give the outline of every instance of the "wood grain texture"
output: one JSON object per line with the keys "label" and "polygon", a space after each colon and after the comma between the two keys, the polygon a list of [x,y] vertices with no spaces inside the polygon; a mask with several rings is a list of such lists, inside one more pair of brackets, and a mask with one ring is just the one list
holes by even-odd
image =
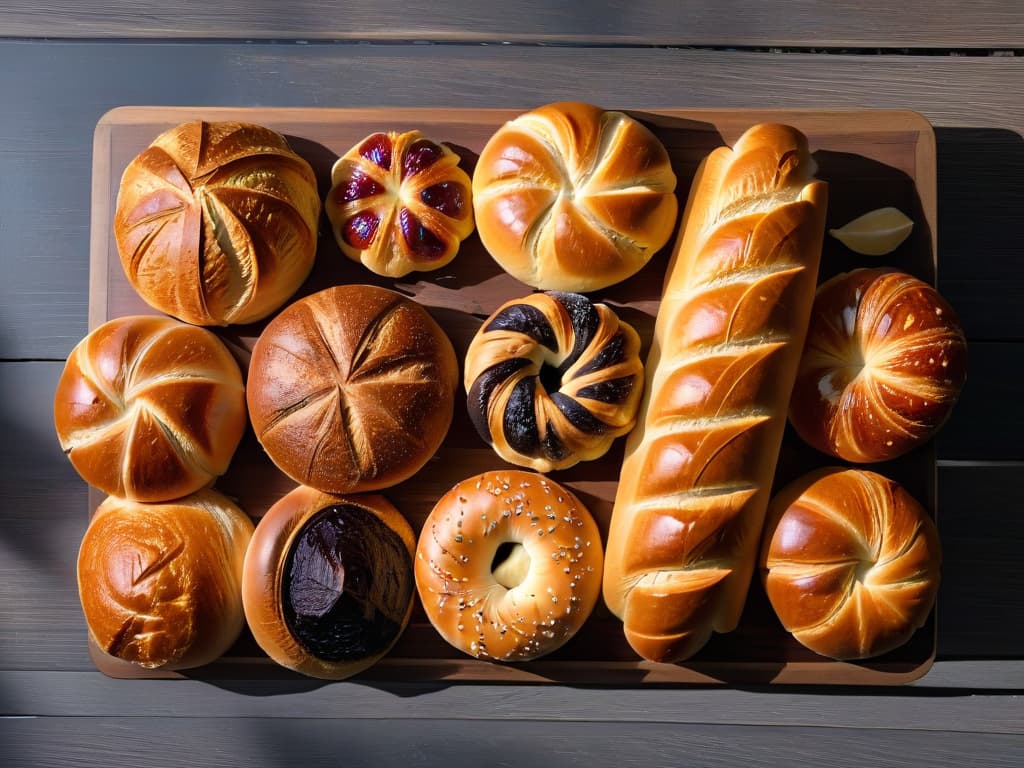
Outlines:
{"label": "wood grain texture", "polygon": [[641,45],[968,48],[1018,47],[1024,34],[1024,24],[1011,3],[994,0],[975,0],[969,4],[915,0],[903,3],[800,0],[789,2],[722,3],[711,0],[638,0],[595,0],[584,7],[547,0],[519,0],[498,4],[459,0],[436,2],[386,0],[334,3],[323,0],[304,0],[284,5],[268,0],[228,0],[214,5],[187,0],[171,4],[148,1],[89,2],[12,0],[0,21],[0,35],[29,37],[260,38],[357,41],[414,40],[443,42],[602,43]]}
{"label": "wood grain texture", "polygon": [[729,727],[701,724],[668,727],[643,723],[566,723],[514,720],[473,724],[458,720],[409,721],[401,720],[348,721],[307,719],[230,718],[212,721],[189,718],[43,718],[0,721],[0,760],[9,765],[53,766],[134,764],[142,756],[152,768],[186,765],[221,766],[346,766],[350,768],[392,766],[442,765],[455,768],[489,765],[542,765],[554,761],[565,766],[676,765],[683,755],[708,767],[770,763],[791,766],[956,766],[967,764],[981,768],[1019,765],[1024,756],[1024,740],[1014,735],[877,729],[763,726]]}
{"label": "wood grain texture", "polygon": [[[664,106],[782,108],[893,108],[918,110],[938,127],[940,288],[963,313],[969,335],[992,339],[1024,339],[1024,315],[1012,309],[1019,304],[1021,284],[1004,278],[1017,274],[1015,210],[1019,212],[1024,190],[1007,171],[1024,163],[1024,104],[1017,95],[1024,72],[1023,58],[852,57],[671,50],[430,46],[347,46],[36,43],[5,41],[0,42],[0,92],[8,95],[6,108],[0,111],[0,258],[7,278],[0,285],[0,359],[63,359],[86,330],[91,149],[94,126],[107,109],[125,104],[403,106],[527,108],[556,99],[578,98],[609,106],[647,109]],[[980,256],[974,220],[961,213],[965,208],[980,213],[987,224],[984,255]]]}

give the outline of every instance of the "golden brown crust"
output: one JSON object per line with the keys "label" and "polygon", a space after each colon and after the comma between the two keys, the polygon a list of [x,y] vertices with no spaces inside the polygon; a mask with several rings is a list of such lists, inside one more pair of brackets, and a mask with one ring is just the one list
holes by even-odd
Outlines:
{"label": "golden brown crust", "polygon": [[57,386],[54,403],[55,428],[62,447],[83,479],[106,493],[139,501],[166,501],[193,493],[226,471],[244,431],[246,420],[243,384],[240,368],[223,343],[212,332],[165,317],[135,316],[112,320],[94,330],[72,350]]}
{"label": "golden brown crust", "polygon": [[937,595],[941,558],[939,539],[934,523],[922,507],[901,486],[876,473],[853,469],[827,468],[805,475],[782,490],[772,501],[765,524],[760,561],[761,573],[768,596],[783,626],[802,644],[821,655],[844,660],[875,657],[903,645],[926,620]]}
{"label": "golden brown crust", "polygon": [[503,304],[482,325],[467,350],[464,377],[470,417],[482,438],[507,462],[544,472],[571,467],[580,461],[593,460],[605,454],[616,437],[627,434],[634,426],[643,386],[643,365],[639,358],[640,340],[634,329],[603,304],[594,304],[579,294],[552,292],[535,294]]}
{"label": "golden brown crust", "polygon": [[[317,657],[292,633],[286,620],[282,581],[287,578],[287,563],[297,535],[311,518],[324,509],[337,506],[356,506],[375,516],[399,538],[411,563],[416,545],[415,535],[405,518],[382,496],[371,494],[345,497],[324,493],[305,486],[299,486],[274,504],[260,521],[245,557],[242,594],[246,619],[257,643],[278,664],[306,675],[324,679],[344,679],[369,668],[387,653],[391,645],[372,655],[350,661],[328,661]],[[410,619],[413,600],[410,588],[405,612],[400,622],[401,628],[392,642],[396,641]]]}
{"label": "golden brown crust", "polygon": [[216,660],[234,643],[243,626],[241,594],[242,563],[253,528],[251,520],[234,504],[216,492],[204,490],[183,499],[163,504],[141,504],[109,496],[98,508],[81,543],[77,566],[80,599],[92,639],[103,652],[148,668],[182,669],[198,667]]}
{"label": "golden brown crust", "polygon": [[824,228],[826,186],[813,179],[814,167],[804,135],[785,125],[758,125],[745,132],[733,149],[722,147],[711,153],[698,170],[684,216],[682,233],[667,274],[649,358],[641,421],[629,436],[610,528],[605,565],[604,598],[612,612],[623,619],[627,638],[638,654],[655,661],[678,661],[694,655],[714,632],[732,631],[740,618],[756,558],[758,542],[785,421],[785,413],[812,303]]}
{"label": "golden brown crust", "polygon": [[504,269],[526,284],[540,289],[588,292],[619,282],[636,273],[667,242],[675,226],[678,206],[674,192],[676,180],[667,151],[655,135],[638,121],[620,112],[608,112],[589,104],[569,102],[545,105],[508,122],[488,140],[474,169],[473,196],[478,235],[489,252]]}
{"label": "golden brown crust", "polygon": [[816,449],[847,461],[862,463],[886,461],[907,453],[932,438],[950,416],[966,377],[967,343],[952,307],[929,284],[894,269],[859,269],[833,277],[818,289],[790,407],[790,420],[799,435]]}
{"label": "golden brown crust", "polygon": [[176,126],[160,135],[127,166],[120,183],[113,230],[126,277],[145,301],[158,310],[197,325],[219,325],[256,322],[280,307],[302,284],[314,264],[320,201],[312,167],[290,149],[284,137],[269,129],[245,123],[193,121]]}
{"label": "golden brown crust", "polygon": [[[515,470],[485,472],[459,483],[438,501],[424,525],[419,538],[415,562],[417,590],[429,620],[447,642],[462,651],[477,658],[514,662],[531,660],[556,650],[573,637],[589,616],[599,596],[603,557],[599,530],[589,512],[569,490],[538,474]],[[500,583],[491,567],[501,544],[521,544],[530,564],[524,580],[510,588]]]}
{"label": "golden brown crust", "polygon": [[332,169],[332,187],[325,202],[325,209],[336,241],[344,254],[379,275],[401,277],[415,270],[428,271],[444,267],[457,255],[461,242],[474,230],[471,179],[459,166],[460,157],[447,146],[428,139],[419,131],[374,133],[358,143],[336,161]]}
{"label": "golden brown crust", "polygon": [[257,438],[276,465],[297,482],[331,493],[351,493],[386,488],[412,476],[436,453],[451,423],[459,369],[450,340],[423,307],[393,291],[362,284],[333,287],[293,303],[274,318],[255,343],[250,364],[247,394],[249,412]]}

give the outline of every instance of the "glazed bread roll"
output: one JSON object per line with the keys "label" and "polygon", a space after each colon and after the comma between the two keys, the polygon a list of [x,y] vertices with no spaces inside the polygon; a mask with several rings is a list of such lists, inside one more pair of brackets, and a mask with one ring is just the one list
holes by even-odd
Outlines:
{"label": "glazed bread roll", "polygon": [[204,490],[185,498],[163,504],[141,504],[109,496],[98,508],[81,543],[77,567],[80,599],[92,639],[104,653],[148,668],[181,669],[199,667],[217,659],[235,642],[243,627],[241,581],[243,560],[253,529],[252,522],[235,504],[214,491]]}
{"label": "glazed bread roll", "polygon": [[201,488],[226,471],[247,425],[241,369],[223,343],[212,332],[165,317],[136,316],[113,319],[94,330],[71,351],[57,386],[54,402],[55,427],[61,446],[83,479],[105,493],[138,501],[154,502],[180,498]]}
{"label": "glazed bread roll", "polygon": [[271,460],[295,481],[329,493],[351,493],[386,488],[412,476],[432,457],[444,439],[452,419],[459,368],[449,338],[422,306],[391,290],[365,285],[346,285],[327,289],[291,304],[270,322],[253,347],[247,391],[249,413],[257,437]]}
{"label": "glazed bread roll", "polygon": [[573,637],[591,613],[599,597],[603,557],[599,530],[588,510],[569,490],[538,474],[516,470],[485,472],[458,483],[438,501],[421,530],[416,552],[415,571],[417,588],[428,619],[449,644],[476,658],[510,662],[529,661],[557,650]]}
{"label": "glazed bread roll", "polygon": [[824,227],[827,185],[813,179],[815,168],[804,135],[789,126],[762,124],[747,130],[733,147],[713,150],[698,169],[683,221],[683,232],[668,270],[647,368],[647,383],[640,423],[629,436],[613,511],[606,554],[604,596],[609,608],[624,621],[627,640],[642,657],[656,661],[679,661],[694,655],[714,632],[729,632],[738,624],[756,560],[758,543],[785,423],[785,414],[813,300]]}
{"label": "glazed bread roll", "polygon": [[451,262],[463,241],[474,229],[470,177],[459,167],[460,157],[448,147],[428,139],[420,131],[373,133],[351,149],[334,164],[332,171],[332,188],[324,205],[336,240],[343,254],[379,275],[401,277],[413,271],[435,270]]}
{"label": "glazed bread roll", "polygon": [[490,138],[479,157],[473,176],[473,200],[479,237],[493,258],[511,275],[534,288],[587,293],[619,282],[636,273],[668,241],[676,222],[678,206],[674,193],[676,180],[667,151],[655,135],[638,121],[620,112],[605,111],[591,104],[557,103],[538,108],[505,124]]}
{"label": "glazed bread roll", "polygon": [[818,289],[805,348],[798,371],[789,413],[792,425],[806,442],[821,451],[853,463],[879,462],[895,458],[929,441],[947,420],[966,380],[967,341],[952,308],[929,284],[893,269],[860,269],[834,277]]}
{"label": "glazed bread roll", "polygon": [[857,469],[827,468],[806,475],[783,489],[772,501],[766,521],[760,563],[767,594],[783,626],[802,644],[821,655],[843,660],[877,657],[904,644],[925,622],[934,604],[939,584],[941,553],[936,526],[920,504],[896,483],[880,475]]}
{"label": "glazed bread roll", "polygon": [[163,133],[128,165],[120,181],[113,231],[126,277],[142,298],[154,308],[185,321],[200,325],[222,325],[252,322],[264,318],[283,304],[303,283],[314,263],[320,202],[314,174],[309,164],[290,149],[284,137],[269,129],[245,123],[196,121],[182,124]]}
{"label": "glazed bread roll", "polygon": [[542,472],[567,468],[583,460],[594,460],[607,452],[615,438],[633,429],[643,388],[643,367],[639,357],[640,341],[636,332],[604,304],[593,304],[581,294],[550,292],[535,294],[503,304],[484,322],[467,351],[464,376],[469,414],[479,434],[504,460]]}
{"label": "glazed bread roll", "polygon": [[414,590],[412,559],[416,537],[406,520],[384,497],[370,494],[349,497],[333,496],[301,485],[274,504],[260,521],[244,561],[243,598],[246,620],[258,644],[278,664],[307,675],[325,679],[345,679],[373,665],[394,645],[410,619]]}

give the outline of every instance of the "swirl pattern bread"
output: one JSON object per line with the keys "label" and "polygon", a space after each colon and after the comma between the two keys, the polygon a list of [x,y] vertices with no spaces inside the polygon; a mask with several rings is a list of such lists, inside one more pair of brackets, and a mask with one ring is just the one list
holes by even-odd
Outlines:
{"label": "swirl pattern bread", "polygon": [[214,491],[204,490],[185,498],[161,504],[141,504],[110,496],[96,510],[81,544],[77,564],[79,594],[91,637],[104,653],[149,668],[181,669],[202,666],[221,656],[236,640],[244,625],[241,591],[243,559],[253,531],[253,523],[234,503]]}
{"label": "swirl pattern bread", "polygon": [[332,287],[295,302],[273,318],[254,345],[249,370],[247,401],[254,432],[270,459],[295,481],[328,493],[353,493],[389,487],[412,476],[433,456],[447,433],[453,414],[459,367],[449,338],[422,306],[393,291],[364,284]]}
{"label": "swirl pattern bread", "polygon": [[246,427],[245,396],[240,368],[228,350],[212,332],[162,316],[133,316],[112,320],[98,327],[74,348],[59,379],[54,400],[55,426],[61,446],[84,481],[108,494],[146,502],[167,501],[196,491],[226,471]]}
{"label": "swirl pattern bread", "polygon": [[802,477],[782,490],[772,501],[766,522],[760,561],[766,592],[783,626],[802,644],[821,655],[844,660],[875,657],[903,645],[925,623],[938,591],[941,554],[936,526],[920,504],[898,484],[876,473],[854,469],[826,468]]}
{"label": "swirl pattern bread", "polygon": [[816,449],[847,461],[862,463],[886,461],[904,454],[928,441],[948,419],[966,379],[967,342],[952,307],[928,284],[907,274],[885,268],[857,270],[834,277],[819,287],[791,402],[789,419],[799,435]]}
{"label": "swirl pattern bread", "polygon": [[474,229],[470,177],[459,167],[460,157],[448,147],[430,140],[417,131],[373,133],[351,149],[336,162],[332,170],[332,187],[326,203],[326,211],[339,247],[348,258],[361,263],[378,275],[401,277],[415,270],[426,271],[440,268],[451,262],[458,252],[460,244]]}
{"label": "swirl pattern bread", "polygon": [[683,222],[683,231],[667,274],[650,354],[641,422],[629,436],[612,516],[606,555],[604,597],[611,611],[623,620],[627,640],[640,655],[654,661],[679,661],[694,655],[714,632],[730,632],[739,621],[756,560],[758,543],[785,423],[785,414],[813,299],[824,227],[826,185],[813,179],[815,167],[805,137],[792,127],[766,124],[750,128],[733,146],[714,149],[697,171]]}
{"label": "swirl pattern bread", "polygon": [[473,197],[478,233],[489,254],[510,274],[530,286],[546,290],[589,292],[620,282],[637,272],[667,243],[676,223],[678,204],[674,193],[676,180],[666,149],[649,129],[625,113],[605,111],[593,105],[568,102],[543,106],[506,123],[490,138],[481,153],[473,174]]}
{"label": "swirl pattern bread", "polygon": [[289,147],[284,137],[269,129],[247,123],[194,121],[177,126],[162,134],[127,166],[121,179],[114,221],[114,235],[127,279],[146,302],[158,310],[197,325],[222,325],[255,322],[277,310],[299,287],[311,271],[315,256],[320,200],[312,167]]}
{"label": "swirl pattern bread", "polygon": [[614,439],[633,428],[643,388],[643,367],[639,357],[640,342],[637,333],[604,304],[593,304],[582,295],[559,292],[538,293],[505,303],[487,319],[472,341],[467,352],[464,375],[470,417],[482,438],[506,461],[542,472],[567,468],[582,460],[596,459],[606,453]]}

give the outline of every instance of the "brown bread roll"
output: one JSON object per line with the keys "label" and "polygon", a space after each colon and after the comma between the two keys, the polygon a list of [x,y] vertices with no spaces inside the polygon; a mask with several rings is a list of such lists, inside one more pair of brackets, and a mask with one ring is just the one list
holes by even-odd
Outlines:
{"label": "brown bread roll", "polygon": [[55,427],[62,447],[83,480],[108,494],[138,501],[154,502],[180,498],[201,488],[226,471],[244,431],[246,418],[243,383],[239,366],[222,342],[210,331],[160,316],[133,316],[111,320],[93,331],[71,351],[57,386],[54,402]]}
{"label": "brown bread roll", "polygon": [[634,329],[603,304],[593,304],[583,295],[560,292],[537,293],[502,305],[483,323],[467,351],[464,376],[469,414],[479,434],[504,460],[542,472],[567,468],[581,461],[596,459],[607,452],[615,438],[632,430],[643,389],[643,366],[639,358],[640,340]]}
{"label": "brown bread roll", "polygon": [[473,174],[473,200],[478,234],[489,253],[510,275],[535,288],[586,293],[629,278],[666,244],[676,224],[678,205],[674,192],[676,180],[667,151],[654,134],[638,121],[620,112],[605,111],[590,104],[568,102],[545,105],[504,124],[488,141],[480,155]]}
{"label": "brown bread roll", "polygon": [[91,637],[104,653],[148,668],[181,669],[199,667],[217,659],[235,642],[243,627],[241,584],[243,558],[253,530],[253,523],[235,504],[214,491],[204,490],[185,498],[163,504],[141,504],[109,496],[98,508],[81,543],[77,565],[79,594]]}
{"label": "brown bread roll", "polygon": [[682,232],[667,273],[646,372],[647,382],[640,422],[628,438],[610,526],[605,565],[604,598],[612,612],[623,619],[627,640],[640,655],[654,661],[680,661],[695,654],[714,632],[731,632],[739,621],[755,565],[759,538],[785,425],[785,416],[813,299],[824,229],[826,186],[813,178],[815,167],[804,135],[789,126],[762,124],[747,130],[732,148],[715,149],[698,168],[684,217]]}
{"label": "brown bread roll", "polygon": [[284,137],[269,129],[243,122],[186,122],[163,133],[128,165],[121,179],[114,221],[114,232],[125,275],[142,298],[154,308],[198,326],[248,323],[263,319],[283,304],[303,283],[314,263],[320,200],[311,165],[291,150]]}
{"label": "brown bread roll", "polygon": [[869,463],[897,458],[930,440],[948,419],[966,379],[967,342],[953,309],[929,284],[894,269],[858,269],[830,279],[818,289],[804,351],[794,387],[789,413],[791,423],[803,440],[823,452],[850,462]]}
{"label": "brown bread roll", "polygon": [[244,561],[243,598],[246,618],[256,641],[275,662],[306,675],[327,679],[342,679],[362,672],[384,656],[399,638],[410,618],[414,593],[413,558],[415,535],[403,516],[382,496],[369,494],[349,497],[333,496],[301,485],[274,504],[260,521]]}
{"label": "brown bread roll", "polygon": [[766,592],[783,626],[803,645],[822,655],[843,661],[878,656],[903,645],[925,622],[934,604],[939,584],[941,553],[936,526],[920,504],[895,482],[875,473],[856,469],[828,468],[805,475],[782,490],[772,501],[765,525],[760,562]]}
{"label": "brown bread roll", "polygon": [[462,242],[474,229],[470,177],[459,167],[460,157],[448,147],[428,139],[420,131],[373,133],[344,154],[332,167],[332,188],[324,205],[336,240],[343,254],[379,275],[401,277],[415,270],[426,271],[443,267],[455,257]]}
{"label": "brown bread roll", "polygon": [[444,438],[452,420],[458,371],[454,350],[447,336],[423,307],[393,291],[366,285],[346,285],[327,289],[296,302],[274,317],[256,342],[250,362],[247,395],[249,412],[257,438],[275,464],[297,482],[330,493],[350,493],[386,488],[412,476],[434,455]]}
{"label": "brown bread roll", "polygon": [[557,650],[574,636],[591,613],[599,597],[603,559],[600,534],[592,515],[570,491],[539,474],[514,470],[488,471],[459,483],[439,500],[421,529],[415,563],[416,587],[430,622],[451,646],[477,658],[510,662],[528,661]]}

